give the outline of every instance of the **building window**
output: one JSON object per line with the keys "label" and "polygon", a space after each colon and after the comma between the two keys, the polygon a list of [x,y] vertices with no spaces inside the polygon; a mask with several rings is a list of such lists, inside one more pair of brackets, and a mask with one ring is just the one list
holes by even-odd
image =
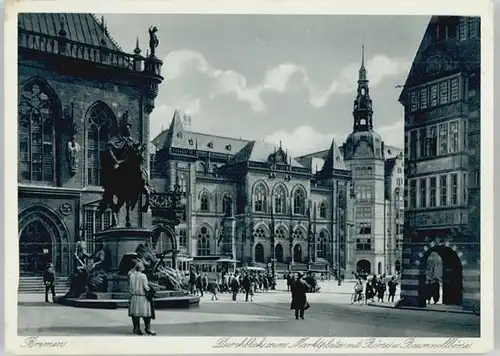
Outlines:
{"label": "building window", "polygon": [[468,27],[468,22],[466,17],[461,17],[459,21],[459,40],[462,41],[466,40],[468,36],[469,32]]}
{"label": "building window", "polygon": [[55,126],[57,117],[56,109],[55,105],[57,98],[49,96],[50,90],[44,83],[32,82],[23,87],[23,91],[20,96],[20,101],[18,109],[19,121],[19,169],[20,179],[30,181],[44,182],[52,184],[55,180],[56,142]]}
{"label": "building window", "polygon": [[420,207],[422,208],[426,208],[427,206],[427,192],[426,179],[424,178],[425,179],[420,179]]}
{"label": "building window", "polygon": [[211,235],[209,230],[206,226],[202,226],[199,231],[197,237],[197,255],[200,256],[210,256],[211,254],[210,243]]}
{"label": "building window", "polygon": [[417,207],[416,204],[417,189],[416,186],[416,180],[411,180],[410,183],[410,208],[416,209],[415,208]]}
{"label": "building window", "polygon": [[451,102],[455,102],[460,100],[460,93],[459,78],[453,78],[451,81]]}
{"label": "building window", "polygon": [[87,133],[87,185],[100,186],[100,159],[103,152],[107,150],[107,145],[113,131],[114,131],[116,119],[111,109],[106,104],[99,102],[94,104],[89,113],[88,121],[89,125]]}
{"label": "building window", "polygon": [[279,226],[275,231],[275,237],[278,239],[286,239],[286,235],[287,236],[285,228],[283,226]]}
{"label": "building window", "polygon": [[371,239],[369,238],[367,239],[363,238],[360,238],[356,239],[356,250],[361,251],[370,251],[371,249]]}
{"label": "building window", "polygon": [[420,109],[426,109],[428,105],[427,100],[428,100],[427,93],[428,88],[424,88],[420,90]]}
{"label": "building window", "polygon": [[371,233],[371,224],[369,223],[359,223],[359,234],[362,235],[370,235]]}
{"label": "building window", "polygon": [[204,192],[201,197],[200,210],[200,211],[204,212],[208,212],[209,210],[209,196],[207,192]]}
{"label": "building window", "polygon": [[445,124],[441,124],[439,127],[439,138],[440,148],[439,153],[442,154],[447,154],[448,152],[448,125],[446,122]]}
{"label": "building window", "polygon": [[475,17],[469,17],[468,20],[468,26],[469,34],[469,38],[477,38],[479,37],[480,27],[480,22],[479,18]]}
{"label": "building window", "polygon": [[463,176],[463,203],[466,204],[467,204],[468,199],[468,173],[464,173]]}
{"label": "building window", "polygon": [[451,180],[451,205],[457,205],[458,203],[458,175],[456,174],[451,174],[450,178]]}
{"label": "building window", "polygon": [[369,207],[357,207],[356,210],[356,217],[359,219],[370,219],[371,217],[371,208]]}
{"label": "building window", "polygon": [[324,231],[321,231],[319,235],[319,240],[317,244],[317,257],[320,258],[326,258],[327,256],[327,236]]}
{"label": "building window", "polygon": [[430,90],[430,106],[433,107],[437,106],[438,104],[438,97],[437,92],[438,94],[438,88],[437,84],[433,84],[435,85],[431,85]]}
{"label": "building window", "polygon": [[466,118],[463,122],[463,144],[464,150],[467,149],[468,133],[467,120]]}
{"label": "building window", "polygon": [[326,218],[326,204],[325,202],[321,202],[319,208],[320,218]]}
{"label": "building window", "polygon": [[90,210],[85,210],[85,215],[84,219],[85,223],[84,234],[87,247],[89,253],[94,252],[95,248],[95,233],[110,228],[111,217],[112,211],[105,211],[102,215],[98,214],[97,210],[88,209]]}
{"label": "building window", "polygon": [[179,245],[183,247],[187,247],[187,232],[185,227],[181,227],[179,230]]}
{"label": "building window", "polygon": [[411,110],[412,112],[416,111],[418,107],[418,102],[417,93],[414,89],[411,93],[410,97],[411,105]]}
{"label": "building window", "polygon": [[457,152],[459,149],[458,144],[459,140],[458,125],[458,121],[455,121],[450,123],[450,153]]}
{"label": "building window", "polygon": [[427,156],[428,148],[428,144],[429,144],[427,136],[427,129],[425,128],[423,128],[419,130],[420,136],[419,144],[420,148],[420,158],[424,158]]}
{"label": "building window", "polygon": [[438,139],[437,134],[437,126],[432,126],[430,129],[429,148],[429,157],[433,157],[437,156],[437,143]]}
{"label": "building window", "polygon": [[417,158],[417,139],[418,131],[416,130],[414,130],[410,132],[410,159],[413,160]]}
{"label": "building window", "polygon": [[294,194],[294,214],[303,215],[305,214],[305,197],[304,193],[302,189],[297,189]]}
{"label": "building window", "polygon": [[359,186],[357,190],[357,200],[362,201],[370,200],[371,198],[371,188],[367,186]]}
{"label": "building window", "polygon": [[204,163],[202,162],[197,162],[196,167],[196,172],[201,173],[206,173],[207,171],[207,169]]}
{"label": "building window", "polygon": [[403,179],[401,178],[397,178],[396,181],[396,185],[400,186],[401,185],[403,184]]}
{"label": "building window", "polygon": [[447,190],[447,177],[446,175],[442,175],[441,177],[440,175],[440,206],[447,206],[448,201]]}
{"label": "building window", "polygon": [[449,103],[449,83],[448,81],[444,81],[440,83],[439,88],[439,101],[440,105],[446,104]]}
{"label": "building window", "polygon": [[279,214],[283,214],[287,211],[286,210],[285,204],[286,196],[284,187],[280,185],[276,189],[274,193],[274,205],[275,213]]}
{"label": "building window", "polygon": [[437,188],[436,184],[437,182],[436,177],[431,177],[430,180],[430,200],[429,205],[431,208],[436,207]]}
{"label": "building window", "polygon": [[265,210],[265,202],[266,198],[265,187],[261,184],[260,184],[255,188],[254,195],[254,208],[255,212],[264,212]]}

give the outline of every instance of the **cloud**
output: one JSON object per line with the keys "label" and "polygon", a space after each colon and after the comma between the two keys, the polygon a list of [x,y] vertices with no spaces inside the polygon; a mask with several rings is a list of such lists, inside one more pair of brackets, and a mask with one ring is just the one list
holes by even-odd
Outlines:
{"label": "cloud", "polygon": [[[349,133],[325,133],[319,132],[309,126],[300,126],[290,132],[282,131],[276,132],[264,138],[265,141],[277,144],[281,141],[283,148],[287,149],[294,156],[298,156],[318,151],[325,150],[329,148],[333,139],[335,138],[338,146],[342,145],[345,141]],[[403,148],[404,142],[404,122],[402,119],[390,125],[380,127],[377,131],[386,145]]]}
{"label": "cloud", "polygon": [[[332,95],[338,93],[343,94],[352,92],[356,90],[356,80],[359,67],[359,63],[352,63],[344,67],[336,78],[325,89],[319,89],[311,81],[305,68],[293,63],[283,63],[269,69],[264,74],[262,81],[256,85],[250,86],[244,75],[231,69],[225,70],[215,68],[201,53],[189,50],[178,50],[170,53],[164,60],[165,66],[169,71],[166,80],[172,80],[181,78],[189,73],[198,72],[210,79],[209,91],[208,96],[210,100],[220,96],[233,95],[240,101],[248,103],[253,111],[261,112],[266,110],[266,105],[263,99],[263,94],[267,92],[284,93],[289,89],[290,79],[295,75],[301,76],[301,82],[309,94],[308,103],[315,108],[320,108],[326,105]],[[409,69],[410,61],[399,58],[391,58],[379,54],[367,61],[366,65],[371,85],[373,87],[381,83],[385,78],[403,73]]]}
{"label": "cloud", "polygon": [[316,131],[312,127],[303,125],[305,126],[300,126],[291,132],[281,131],[276,132],[264,138],[265,141],[277,144],[281,141],[283,148],[288,150],[292,156],[297,156],[322,150],[327,149],[330,147],[332,140],[336,135],[332,134],[327,134]]}

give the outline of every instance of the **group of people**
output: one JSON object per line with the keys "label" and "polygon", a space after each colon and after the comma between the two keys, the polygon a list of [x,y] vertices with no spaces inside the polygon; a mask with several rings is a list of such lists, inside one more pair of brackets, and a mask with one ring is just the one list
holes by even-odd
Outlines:
{"label": "group of people", "polygon": [[[320,288],[314,275],[312,272],[307,272],[306,278],[302,277],[307,284],[309,288],[308,292],[313,292],[311,293],[317,292],[321,289]],[[292,285],[296,278],[296,277],[297,276],[290,272],[286,272],[284,276],[287,282],[287,291],[290,291]],[[301,271],[301,275],[304,276],[302,272]],[[322,277],[323,279],[323,274]]]}
{"label": "group of people", "polygon": [[425,286],[425,292],[426,300],[427,304],[430,304],[432,299],[434,304],[435,304],[439,301],[440,297],[440,284],[438,279],[436,278],[432,278],[434,279],[428,279]]}
{"label": "group of people", "polygon": [[218,300],[218,293],[232,293],[232,299],[236,301],[238,293],[245,293],[245,301],[253,301],[254,292],[263,291],[275,290],[276,286],[275,278],[269,273],[250,271],[243,269],[234,273],[222,272],[213,277],[208,277],[207,273],[202,273],[198,271],[192,266],[189,273],[189,278],[188,285],[192,294],[203,296],[205,291],[212,294],[212,300]]}
{"label": "group of people", "polygon": [[365,294],[365,303],[374,302],[376,297],[378,302],[384,302],[386,291],[388,291],[388,302],[394,302],[394,298],[396,293],[396,289],[398,284],[394,276],[386,283],[386,276],[384,275],[378,277],[374,275],[372,277],[367,279],[366,283],[363,283],[363,279],[359,276],[356,275],[357,281],[354,287],[355,292],[357,293],[358,297],[364,292]]}

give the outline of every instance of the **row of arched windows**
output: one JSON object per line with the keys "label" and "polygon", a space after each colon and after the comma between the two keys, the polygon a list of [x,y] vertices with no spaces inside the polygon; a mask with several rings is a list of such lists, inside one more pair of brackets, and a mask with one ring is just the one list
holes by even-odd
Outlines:
{"label": "row of arched windows", "polygon": [[[292,196],[290,202],[287,201],[287,191],[284,185],[280,184],[275,187],[272,193],[272,197],[268,198],[268,188],[261,182],[259,182],[254,185],[253,194],[253,207],[254,212],[258,212],[267,213],[271,207],[267,205],[270,198],[271,200],[271,204],[275,214],[286,214],[288,210],[287,202],[292,204],[292,206],[294,215],[305,215],[307,212],[307,199],[306,193],[303,187],[299,186],[294,187]],[[327,207],[326,202],[323,201],[319,203],[319,218],[326,218],[327,212]]]}
{"label": "row of arched windows", "polygon": [[[200,212],[210,212],[211,208],[210,204],[212,199],[210,193],[205,190],[201,192],[200,197]],[[232,213],[231,208],[232,210],[232,205],[231,203],[232,199],[231,194],[226,192],[222,196],[221,200],[222,208],[222,212],[227,215],[229,215]]]}
{"label": "row of arched windows", "polygon": [[[18,111],[19,117],[19,172],[21,180],[53,184],[56,180],[57,158],[61,156],[56,150],[58,139],[59,141],[64,133],[56,130],[64,125],[56,121],[61,120],[61,109],[59,99],[51,87],[42,78],[35,78],[30,80],[22,86],[20,95]],[[99,171],[101,153],[105,150],[109,138],[116,132],[117,126],[116,117],[110,107],[100,100],[91,105],[86,114],[85,119],[86,152],[82,153],[86,158],[87,185],[100,185]]]}

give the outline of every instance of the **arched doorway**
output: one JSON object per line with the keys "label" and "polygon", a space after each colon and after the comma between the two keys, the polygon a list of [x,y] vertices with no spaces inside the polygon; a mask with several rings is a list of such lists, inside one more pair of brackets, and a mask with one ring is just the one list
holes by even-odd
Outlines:
{"label": "arched doorway", "polygon": [[426,271],[420,279],[420,299],[426,299],[426,294],[438,288],[435,283],[430,289],[428,286],[428,281],[438,281],[440,289],[440,298],[438,302],[448,305],[461,305],[463,297],[463,281],[462,264],[458,255],[453,249],[445,246],[438,246],[428,250],[426,254],[422,257],[421,267]]}
{"label": "arched doorway", "polygon": [[258,243],[255,247],[255,262],[264,263],[264,249],[262,244]]}
{"label": "arched doorway", "polygon": [[399,260],[395,262],[395,269],[396,273],[400,273],[401,271],[401,263]]}
{"label": "arched doorway", "polygon": [[282,263],[283,261],[283,248],[281,244],[277,244],[275,248],[275,257],[277,261],[278,262]]}
{"label": "arched doorway", "polygon": [[60,265],[53,260],[53,244],[51,236],[48,229],[42,222],[36,220],[28,224],[23,230],[22,230],[19,243],[20,261],[20,276],[39,276],[43,274],[47,264],[53,262],[56,266]]}
{"label": "arched doorway", "polygon": [[361,260],[357,262],[356,269],[358,273],[362,273],[369,274],[371,273],[371,263],[367,260]]}
{"label": "arched doorway", "polygon": [[296,244],[294,247],[293,254],[294,258],[294,262],[301,263],[302,261],[302,248],[300,244]]}

